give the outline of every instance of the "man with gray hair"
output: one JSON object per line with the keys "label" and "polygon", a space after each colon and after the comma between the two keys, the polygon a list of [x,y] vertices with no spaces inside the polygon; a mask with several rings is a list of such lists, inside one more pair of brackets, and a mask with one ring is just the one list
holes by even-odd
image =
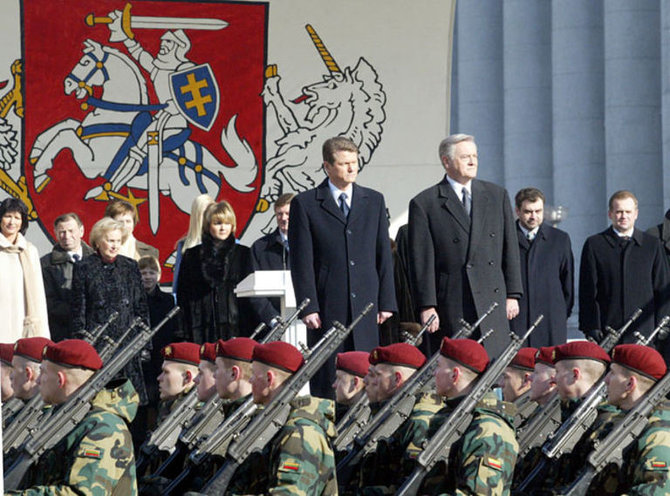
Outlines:
{"label": "man with gray hair", "polygon": [[77,213],[66,213],[57,217],[54,222],[54,234],[57,242],[50,253],[41,258],[41,264],[46,296],[49,325],[52,338],[55,342],[72,337],[70,304],[73,269],[75,263],[92,254],[94,250],[82,240],[84,233],[84,226]]}
{"label": "man with gray hair", "polygon": [[443,336],[451,337],[461,326],[461,318],[472,323],[495,302],[499,305],[486,320],[483,326],[496,331],[486,340],[485,345],[490,356],[496,357],[508,343],[509,320],[519,314],[518,300],[523,294],[516,228],[507,191],[494,184],[476,179],[478,164],[477,148],[473,135],[455,134],[444,139],[439,145],[439,157],[447,173],[441,182],[425,190],[411,200],[409,208],[409,233],[410,263],[414,300],[423,325],[433,314],[437,317],[429,327],[430,337],[427,341],[430,355],[439,348]]}

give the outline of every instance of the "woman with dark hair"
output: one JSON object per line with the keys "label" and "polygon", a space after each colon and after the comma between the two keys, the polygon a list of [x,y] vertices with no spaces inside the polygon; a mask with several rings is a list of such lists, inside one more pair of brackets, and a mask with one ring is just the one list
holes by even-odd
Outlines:
{"label": "woman with dark hair", "polygon": [[[105,323],[113,312],[118,312],[119,316],[107,327],[106,335],[117,341],[136,317],[141,317],[145,323],[149,322],[148,306],[137,262],[119,254],[121,246],[129,234],[122,222],[105,216],[93,226],[90,236],[90,244],[96,252],[74,265],[73,275],[71,308],[72,312],[72,327],[75,337],[82,337],[82,330],[91,331],[98,325]],[[140,396],[140,405],[147,404],[147,395],[139,354],[124,368],[124,373],[131,381]]]}
{"label": "woman with dark hair", "polygon": [[38,336],[50,337],[46,300],[39,256],[36,247],[28,242],[24,236],[28,226],[28,209],[20,199],[8,198],[0,202],[0,273],[1,277],[0,292],[0,313],[4,322],[0,327],[0,342],[12,343],[20,338]]}
{"label": "woman with dark hair", "polygon": [[[213,342],[238,336],[248,336],[258,320],[258,316],[263,313],[264,305],[259,299],[237,298],[233,290],[238,283],[253,271],[250,251],[248,247],[237,244],[235,239],[236,219],[234,211],[228,202],[222,201],[208,207],[204,215],[201,244],[193,247],[185,251],[182,258],[177,290],[177,303],[182,309],[182,324],[179,334],[182,339],[198,343]],[[267,321],[273,316],[271,312],[263,316]]]}

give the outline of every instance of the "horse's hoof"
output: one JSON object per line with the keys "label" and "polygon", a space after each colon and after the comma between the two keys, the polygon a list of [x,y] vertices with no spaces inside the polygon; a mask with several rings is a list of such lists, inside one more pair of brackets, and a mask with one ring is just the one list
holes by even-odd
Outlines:
{"label": "horse's hoof", "polygon": [[85,196],[84,200],[94,199],[98,201],[108,201],[109,197],[108,193],[102,187],[98,186],[89,190]]}
{"label": "horse's hoof", "polygon": [[260,198],[257,203],[256,207],[256,211],[261,213],[267,211],[269,208],[269,203],[266,199],[262,198]]}

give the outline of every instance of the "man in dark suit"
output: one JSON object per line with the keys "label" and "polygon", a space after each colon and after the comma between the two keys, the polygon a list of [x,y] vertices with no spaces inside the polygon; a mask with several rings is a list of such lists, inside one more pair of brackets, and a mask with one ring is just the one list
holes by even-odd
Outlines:
{"label": "man in dark suit", "polygon": [[[370,301],[376,306],[356,327],[340,351],[370,351],[379,344],[378,325],[386,320],[396,309],[392,262],[385,203],[382,195],[375,191],[355,184],[359,168],[358,149],[351,140],[341,137],[328,139],[323,145],[323,165],[328,178],[317,187],[297,195],[291,203],[291,219],[289,225],[289,236],[291,273],[297,302],[310,297],[310,303],[303,313],[302,318],[308,330],[308,343],[313,346],[335,320],[346,325],[361,312]],[[325,364],[311,383],[311,392],[317,396],[333,397],[331,385],[334,380],[334,354],[330,363]]]}
{"label": "man in dark suit", "polygon": [[[290,270],[289,256],[288,232],[290,212],[290,204],[295,195],[294,193],[284,193],[275,202],[274,207],[275,217],[278,227],[272,232],[260,238],[253,243],[251,247],[252,262],[254,270]],[[276,315],[280,315],[281,310],[279,297],[267,299],[271,305]]]}
{"label": "man in dark suit", "polygon": [[571,312],[574,301],[574,260],[568,234],[543,222],[545,196],[538,188],[523,188],[515,195],[515,202],[517,219],[517,230],[523,291],[523,295],[519,302],[519,315],[510,322],[511,329],[518,334],[523,333],[541,313],[545,317],[529,338],[529,346],[537,348],[562,344],[567,341],[567,319]]}
{"label": "man in dark suit", "polygon": [[620,190],[610,197],[608,216],[613,224],[608,229],[587,239],[582,250],[579,290],[579,327],[586,335],[597,341],[602,339],[606,326],[619,329],[636,309],[641,308],[643,313],[625,334],[620,342],[634,342],[633,331],[637,330],[647,336],[663,317],[670,312],[668,299],[669,269],[662,245],[658,239],[634,227],[638,214],[638,201],[631,191]]}
{"label": "man in dark suit", "polygon": [[515,318],[519,310],[518,301],[523,292],[519,264],[518,243],[512,211],[506,190],[494,184],[476,179],[478,164],[477,149],[473,136],[458,134],[448,137],[439,144],[439,156],[447,174],[441,182],[422,192],[411,200],[409,210],[410,273],[415,304],[420,312],[421,323],[427,322],[431,315],[438,315],[430,327],[430,353],[438,350],[443,336],[451,336],[461,327],[460,319],[472,322],[485,312],[494,301],[499,305],[482,325],[484,330],[494,329],[494,334],[485,341],[486,350],[493,357],[497,356],[509,342],[509,319]]}
{"label": "man in dark suit", "polygon": [[45,255],[41,258],[41,264],[46,296],[50,332],[54,342],[72,337],[70,304],[72,283],[73,267],[76,262],[93,253],[93,249],[82,240],[84,233],[84,225],[76,213],[67,213],[58,216],[54,222],[54,234],[57,241],[50,253]]}

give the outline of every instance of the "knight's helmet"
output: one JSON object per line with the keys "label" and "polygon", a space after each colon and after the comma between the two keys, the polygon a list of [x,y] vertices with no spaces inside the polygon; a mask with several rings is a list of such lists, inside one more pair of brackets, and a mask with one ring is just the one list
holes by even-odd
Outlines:
{"label": "knight's helmet", "polygon": [[180,29],[172,31],[166,31],[161,38],[163,40],[168,40],[173,41],[176,45],[176,49],[175,54],[177,59],[182,62],[187,60],[186,55],[189,51],[191,47],[191,43],[190,40],[184,31]]}

